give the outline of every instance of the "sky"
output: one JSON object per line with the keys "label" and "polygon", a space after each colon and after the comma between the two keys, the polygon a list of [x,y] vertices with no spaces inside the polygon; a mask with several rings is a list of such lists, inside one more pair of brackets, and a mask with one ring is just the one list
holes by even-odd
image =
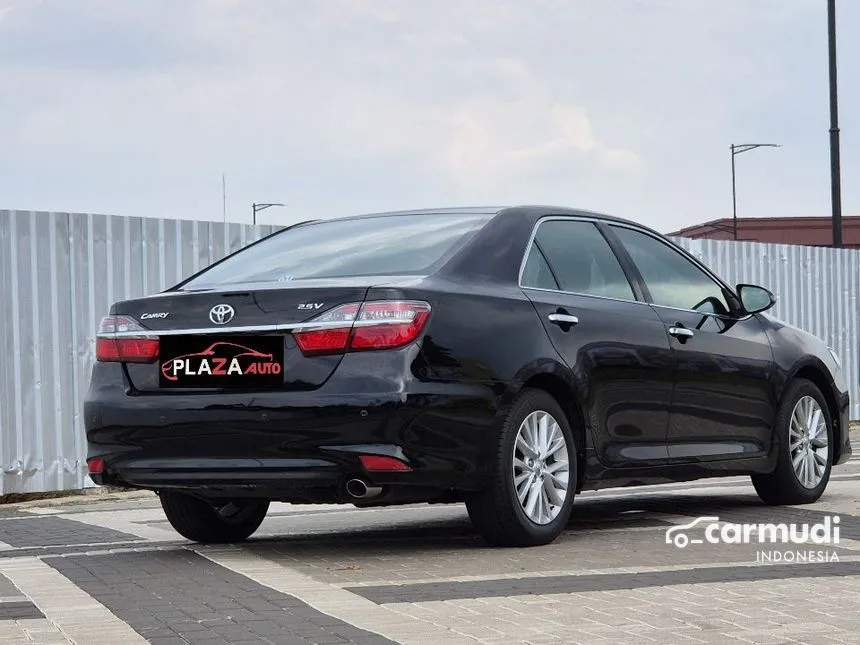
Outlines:
{"label": "sky", "polygon": [[[258,214],[258,222],[275,224],[386,210],[472,205],[548,204],[590,209],[632,219],[665,232],[732,214],[730,143],[778,143],[782,148],[753,150],[736,158],[739,217],[830,215],[826,1],[822,0],[29,0],[0,0],[0,209],[92,212],[136,216],[222,220],[222,173],[226,181],[226,219],[250,223],[252,202],[284,203]],[[837,0],[844,215],[860,213],[860,1]]]}

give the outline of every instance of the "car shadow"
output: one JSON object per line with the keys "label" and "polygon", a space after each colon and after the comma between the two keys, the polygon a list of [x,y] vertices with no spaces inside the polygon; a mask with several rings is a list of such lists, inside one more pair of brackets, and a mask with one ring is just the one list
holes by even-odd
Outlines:
{"label": "car shadow", "polygon": [[[437,507],[418,504],[411,509],[446,509],[428,517],[418,511],[403,512],[400,506],[368,512],[368,518],[362,518],[364,511],[316,527],[312,514],[304,515],[303,526],[289,526],[285,534],[253,537],[244,544],[247,548],[308,554],[336,550],[342,556],[352,553],[366,555],[421,551],[423,554],[454,549],[487,549],[487,545],[474,530],[463,505]],[[735,494],[706,497],[680,493],[642,497],[631,496],[620,499],[578,498],[566,530],[554,544],[576,540],[579,532],[615,531],[628,529],[666,527],[675,524],[665,515],[694,517],[716,515],[727,521],[805,521],[811,513],[819,522],[821,514],[792,507],[767,507],[753,494]],[[289,522],[290,514],[279,514],[278,520]],[[333,513],[321,517],[335,518]]]}

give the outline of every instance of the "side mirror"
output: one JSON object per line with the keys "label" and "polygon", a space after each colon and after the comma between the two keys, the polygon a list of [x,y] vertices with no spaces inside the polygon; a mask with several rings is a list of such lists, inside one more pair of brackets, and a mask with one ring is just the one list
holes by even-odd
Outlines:
{"label": "side mirror", "polygon": [[739,284],[737,287],[737,295],[746,313],[753,314],[762,312],[767,310],[774,306],[776,302],[776,298],[772,292],[760,286],[748,284]]}

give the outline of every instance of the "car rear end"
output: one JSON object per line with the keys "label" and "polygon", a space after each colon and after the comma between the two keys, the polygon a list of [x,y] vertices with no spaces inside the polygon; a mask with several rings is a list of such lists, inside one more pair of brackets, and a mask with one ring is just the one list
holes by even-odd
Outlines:
{"label": "car rear end", "polygon": [[311,223],[285,231],[239,252],[164,294],[116,303],[101,324],[96,343],[97,360],[85,405],[89,471],[95,483],[192,492],[211,498],[251,497],[297,501],[367,501],[392,495],[390,484],[407,491],[440,490],[461,484],[470,467],[445,434],[443,442],[427,419],[438,415],[439,404],[475,394],[458,391],[456,383],[442,388],[419,378],[423,342],[439,293],[426,287],[428,277],[490,220],[492,214],[408,215]]}

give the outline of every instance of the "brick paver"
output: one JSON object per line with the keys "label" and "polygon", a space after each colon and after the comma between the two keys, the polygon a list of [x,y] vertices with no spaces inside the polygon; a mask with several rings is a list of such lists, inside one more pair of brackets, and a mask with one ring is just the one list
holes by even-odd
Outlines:
{"label": "brick paver", "polygon": [[109,555],[48,558],[44,560],[155,645],[180,644],[218,645],[222,643],[255,642],[264,644],[359,643],[366,645],[385,645],[393,642],[321,613],[296,598],[264,586],[186,550],[163,550]]}
{"label": "brick paver", "polygon": [[[256,537],[240,547],[204,547],[186,542],[169,529],[155,497],[139,496],[107,502],[0,508],[0,591],[0,643],[86,644],[299,643],[507,644],[736,643],[860,643],[860,458],[836,471],[824,499],[813,505],[780,509],[762,506],[745,478],[582,494],[567,532],[552,545],[530,549],[490,549],[473,532],[463,506],[411,506],[365,510],[343,507],[275,505]],[[692,544],[682,550],[665,541],[665,530],[704,515],[718,516],[722,522],[819,522],[827,513],[840,515],[841,544],[827,547],[840,561],[809,564],[756,564],[760,545]]]}
{"label": "brick paver", "polygon": [[135,540],[136,536],[107,528],[97,527],[67,519],[53,516],[42,516],[38,517],[3,519],[0,523],[0,541],[15,547],[38,547],[47,546],[102,543]]}

